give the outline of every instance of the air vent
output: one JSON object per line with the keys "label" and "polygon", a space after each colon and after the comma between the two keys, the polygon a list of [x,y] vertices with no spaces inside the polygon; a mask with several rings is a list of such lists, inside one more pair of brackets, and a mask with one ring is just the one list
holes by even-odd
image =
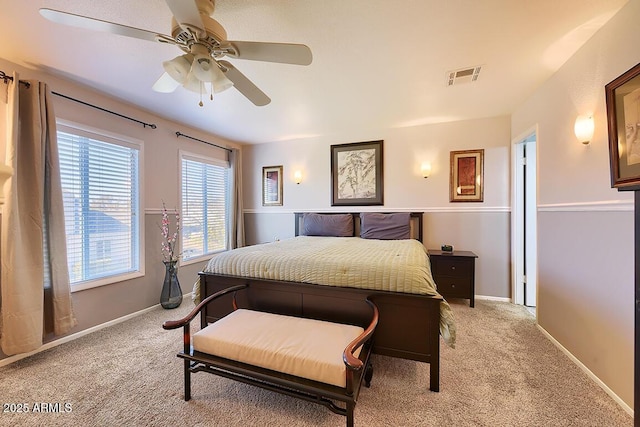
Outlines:
{"label": "air vent", "polygon": [[477,67],[461,69],[447,72],[448,80],[448,86],[457,85],[457,84],[475,82],[478,78],[481,68],[482,67],[478,66]]}

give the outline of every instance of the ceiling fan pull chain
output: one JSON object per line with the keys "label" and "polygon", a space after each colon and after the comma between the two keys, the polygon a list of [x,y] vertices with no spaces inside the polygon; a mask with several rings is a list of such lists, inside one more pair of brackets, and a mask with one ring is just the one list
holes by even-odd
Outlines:
{"label": "ceiling fan pull chain", "polygon": [[202,107],[203,107],[203,105],[202,96],[204,83],[201,80],[200,83],[200,99],[199,106]]}
{"label": "ceiling fan pull chain", "polygon": [[213,82],[211,82],[210,85],[210,100],[213,101],[214,99],[214,89]]}

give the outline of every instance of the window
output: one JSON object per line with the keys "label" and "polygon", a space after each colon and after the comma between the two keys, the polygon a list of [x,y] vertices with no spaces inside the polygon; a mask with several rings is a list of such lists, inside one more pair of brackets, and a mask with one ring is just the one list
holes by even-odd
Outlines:
{"label": "window", "polygon": [[229,180],[229,168],[228,163],[211,159],[204,159],[182,154],[181,158],[182,194],[182,260],[186,261],[205,256],[227,249],[227,231]]}
{"label": "window", "polygon": [[130,278],[132,274],[141,275],[140,224],[139,176],[140,146],[105,135],[94,134],[85,130],[59,124],[58,142],[66,228],[68,265],[71,285],[76,290],[87,288]]}

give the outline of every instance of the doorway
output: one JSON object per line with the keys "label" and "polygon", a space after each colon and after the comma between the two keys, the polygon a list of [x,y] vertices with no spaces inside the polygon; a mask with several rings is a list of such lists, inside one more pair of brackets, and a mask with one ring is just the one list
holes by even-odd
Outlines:
{"label": "doorway", "polygon": [[513,303],[533,308],[537,307],[537,129],[533,129],[513,140],[512,181],[513,185],[512,214],[512,248],[513,270],[512,274],[513,292]]}

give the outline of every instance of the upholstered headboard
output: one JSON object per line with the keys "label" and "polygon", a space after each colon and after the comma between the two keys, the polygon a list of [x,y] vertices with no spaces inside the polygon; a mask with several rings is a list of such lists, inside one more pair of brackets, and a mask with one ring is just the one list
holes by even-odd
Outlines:
{"label": "upholstered headboard", "polygon": [[[421,242],[423,241],[423,212],[411,212],[409,225],[410,227],[410,237]],[[323,212],[322,215],[350,215],[352,218],[352,229],[350,235],[353,236],[360,236],[360,213],[330,212]],[[304,225],[304,212],[295,212],[295,236],[303,235]],[[382,212],[386,214],[390,214],[393,212]]]}

